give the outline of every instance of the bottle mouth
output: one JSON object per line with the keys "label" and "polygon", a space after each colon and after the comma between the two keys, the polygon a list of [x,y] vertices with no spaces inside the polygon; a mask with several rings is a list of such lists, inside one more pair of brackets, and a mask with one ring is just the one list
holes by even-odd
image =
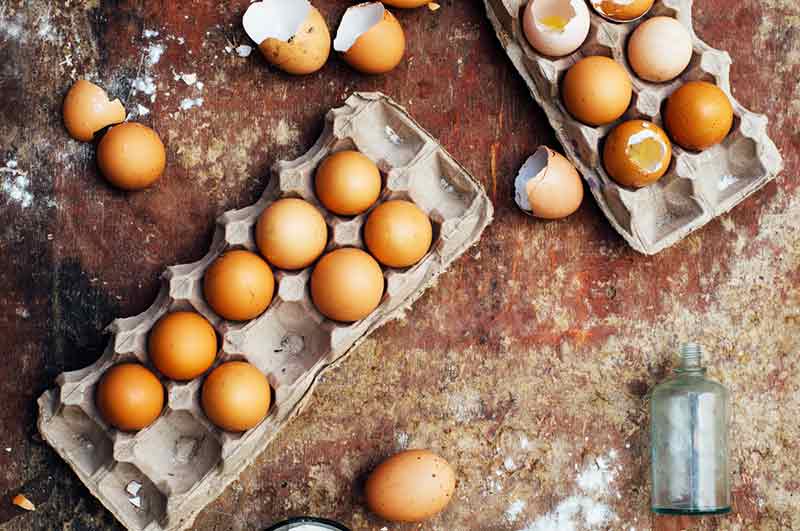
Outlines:
{"label": "bottle mouth", "polygon": [[682,344],[680,351],[680,366],[678,370],[685,371],[698,370],[702,368],[703,347],[700,344],[692,342]]}

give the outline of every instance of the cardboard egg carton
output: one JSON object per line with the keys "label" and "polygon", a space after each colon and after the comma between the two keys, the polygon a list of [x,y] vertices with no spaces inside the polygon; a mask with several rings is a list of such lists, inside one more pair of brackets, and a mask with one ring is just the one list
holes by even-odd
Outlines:
{"label": "cardboard egg carton", "polygon": [[[164,274],[162,290],[150,308],[138,316],[116,320],[110,325],[111,339],[102,357],[88,368],[59,375],[56,388],[46,392],[39,398],[39,429],[45,439],[66,460],[92,493],[131,531],[174,531],[189,528],[198,512],[221,493],[260,454],[286,423],[306,406],[320,374],[345,358],[366,336],[391,319],[398,318],[450,264],[476,242],[494,214],[492,206],[481,185],[398,105],[380,93],[356,93],[340,108],[329,111],[322,136],[306,154],[296,160],[278,162],[273,169],[276,175],[258,202],[247,208],[226,212],[219,219],[208,255],[194,263],[169,267]],[[434,227],[434,243],[422,261],[407,269],[384,269],[386,289],[380,306],[363,320],[350,324],[328,321],[314,308],[307,285],[312,267],[295,273],[275,270],[276,294],[266,313],[248,323],[227,322],[214,313],[201,296],[204,270],[224,251],[242,247],[256,252],[253,229],[259,215],[271,202],[283,197],[301,197],[319,206],[313,191],[314,172],[319,162],[332,152],[355,148],[377,163],[384,176],[384,188],[379,202],[398,198],[411,200],[430,216]],[[267,418],[258,426],[244,433],[227,433],[215,427],[204,415],[199,399],[203,377],[184,383],[163,380],[167,396],[165,410],[151,426],[136,433],[120,433],[104,422],[94,403],[96,383],[108,368],[123,361],[139,361],[157,373],[147,357],[147,336],[154,323],[168,311],[194,310],[208,318],[222,340],[216,364],[232,360],[247,360],[267,375],[275,396]],[[361,234],[367,214],[345,219],[334,216],[322,209],[329,227],[329,249],[349,246],[364,247]]]}
{"label": "cardboard egg carton", "polygon": [[[776,147],[767,134],[767,117],[745,109],[731,94],[729,76],[731,60],[727,52],[714,49],[697,37],[692,26],[692,0],[657,0],[652,10],[641,21],[625,24],[610,22],[592,11],[590,36],[575,53],[559,59],[540,55],[527,42],[521,26],[522,14],[528,0],[484,0],[489,18],[502,45],[539,105],[543,108],[567,155],[583,176],[597,202],[613,226],[635,250],[647,254],[656,254],[735,206],[775,177],[782,168],[782,160]],[[656,183],[639,190],[619,186],[606,173],[602,163],[602,141],[618,122],[630,119],[646,119],[661,125],[661,110],[668,96],[683,83],[692,80],[715,82],[726,94],[734,107],[734,126],[723,143],[699,153],[689,152],[673,143],[673,160],[667,174]],[[633,82],[633,98],[627,113],[615,123],[599,127],[585,125],[572,118],[562,104],[559,84],[569,68],[583,56],[602,55],[611,57],[625,67]],[[658,15],[674,17],[689,29],[693,43],[693,55],[690,65],[680,77],[667,83],[651,83],[638,78],[626,60],[626,46],[629,35],[643,20]]]}

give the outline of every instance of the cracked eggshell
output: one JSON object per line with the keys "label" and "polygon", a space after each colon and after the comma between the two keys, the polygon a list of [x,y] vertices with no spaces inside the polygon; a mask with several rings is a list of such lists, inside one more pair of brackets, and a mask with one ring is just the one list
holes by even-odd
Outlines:
{"label": "cracked eggshell", "polygon": [[659,127],[651,122],[640,120],[629,120],[616,126],[606,139],[603,151],[603,159],[604,165],[610,177],[620,185],[639,188],[652,184],[661,178],[668,170],[672,155],[671,144],[665,132]]}
{"label": "cracked eggshell", "polygon": [[616,22],[631,22],[645,15],[653,6],[655,0],[592,0],[592,4],[597,13],[610,20]]}
{"label": "cracked eggshell", "polygon": [[383,3],[390,6],[398,8],[415,8],[423,6],[430,3],[432,0],[384,0]]}
{"label": "cracked eggshell", "polygon": [[568,55],[578,49],[584,42],[590,31],[590,15],[589,10],[583,0],[530,0],[524,12],[522,22],[523,30],[528,41],[535,50],[544,55],[556,57]]}
{"label": "cracked eggshell", "polygon": [[108,126],[123,122],[126,117],[125,109],[121,102],[117,99],[110,101],[106,92],[98,86],[82,78],[74,83],[65,97],[62,110],[64,123],[70,135],[74,138],[81,141],[91,141],[95,133]]}
{"label": "cracked eggshell", "polygon": [[405,52],[406,41],[403,29],[395,17],[379,2],[360,4],[349,8],[345,13],[340,24],[334,43],[334,49],[343,53],[343,58],[350,66],[363,73],[370,74],[382,74],[393,70],[401,61]]}
{"label": "cracked eggshell", "polygon": [[522,166],[515,180],[515,202],[526,213],[544,219],[559,219],[569,216],[579,208],[583,200],[584,192],[580,176],[575,168],[564,156],[545,146],[541,146]]}
{"label": "cracked eggshell", "polygon": [[272,0],[252,3],[243,16],[243,26],[249,37],[258,44],[260,50],[270,64],[290,74],[303,75],[315,72],[322,68],[329,57],[331,45],[330,33],[326,23],[320,12],[306,0]]}

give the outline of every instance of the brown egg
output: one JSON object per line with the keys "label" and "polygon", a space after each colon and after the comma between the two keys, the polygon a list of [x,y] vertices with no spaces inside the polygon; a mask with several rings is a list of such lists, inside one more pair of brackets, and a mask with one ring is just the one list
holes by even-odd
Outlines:
{"label": "brown egg", "polygon": [[212,325],[202,316],[195,312],[180,311],[167,314],[158,321],[150,332],[148,343],[148,354],[152,362],[161,373],[174,380],[190,380],[204,373],[214,362],[217,350],[217,337]]}
{"label": "brown egg", "polygon": [[596,126],[613,122],[626,112],[632,97],[632,84],[630,78],[624,68],[612,59],[602,56],[590,56],[582,59],[571,67],[564,78],[562,88],[562,96],[565,107],[576,119],[589,125]]}
{"label": "brown egg", "polygon": [[342,52],[344,60],[352,67],[365,74],[382,74],[393,70],[401,61],[405,52],[406,41],[404,32],[399,22],[379,1],[353,6],[347,10],[340,25],[334,45],[335,50]]}
{"label": "brown egg", "polygon": [[253,319],[265,311],[272,299],[274,288],[274,278],[268,264],[256,254],[243,250],[235,250],[227,252],[216,259],[205,272],[203,287],[204,295],[207,302],[215,312],[225,319],[233,321],[243,321]]}
{"label": "brown egg", "polygon": [[364,236],[365,242],[371,254],[380,262],[388,267],[401,268],[408,267],[418,262],[429,250],[432,240],[432,226],[429,217],[412,202],[400,200],[392,200],[383,203],[374,209],[370,214],[364,229]]}
{"label": "brown egg", "polygon": [[653,6],[655,0],[592,0],[592,4],[598,13],[611,20],[619,22],[628,22],[636,19],[646,14]]}
{"label": "brown egg", "polygon": [[148,127],[138,123],[127,122],[111,128],[103,137],[99,144],[97,154],[100,171],[110,183],[119,188],[130,191],[144,189],[152,184],[162,176],[166,163],[166,154],[164,146],[157,133]]}
{"label": "brown egg", "polygon": [[77,140],[86,141],[91,141],[95,133],[110,125],[123,122],[126,117],[126,111],[119,99],[110,101],[106,92],[96,85],[86,80],[81,79],[75,82],[67,93],[63,105],[63,117],[65,125],[70,135]]}
{"label": "brown egg", "polygon": [[328,232],[324,218],[317,208],[304,200],[293,198],[285,198],[272,203],[263,211],[258,220],[255,235],[259,250],[269,263],[280,269],[293,270],[305,268],[312,264],[323,252],[327,243]]}
{"label": "brown egg", "polygon": [[314,304],[321,313],[332,320],[347,322],[357,321],[369,315],[380,303],[384,289],[384,278],[380,266],[369,254],[357,248],[343,248],[330,252],[322,257],[315,267],[311,277],[311,293]]}
{"label": "brown egg", "polygon": [[582,181],[575,167],[562,155],[545,146],[541,146],[532,156],[528,158],[519,172],[515,181],[515,201],[522,210],[531,215],[544,219],[559,219],[569,216],[579,208],[583,200],[584,192]]}
{"label": "brown egg", "polygon": [[162,384],[152,372],[140,364],[134,363],[123,363],[110,368],[103,375],[98,384],[95,397],[97,406],[104,420],[111,425],[122,431],[137,431],[151,425],[159,416],[164,406],[164,390]]}
{"label": "brown egg", "polygon": [[297,32],[287,41],[276,38],[268,38],[259,44],[259,48],[262,53],[269,63],[288,73],[298,75],[311,74],[321,69],[329,57],[331,46],[330,32],[324,19],[316,8],[311,7],[307,18],[300,26]]}
{"label": "brown egg", "polygon": [[733,123],[733,108],[726,94],[716,85],[702,81],[691,81],[681,86],[668,98],[665,111],[664,120],[667,131],[675,142],[686,149],[699,151],[720,143],[728,135]]}
{"label": "brown egg", "polygon": [[453,496],[456,484],[455,472],[446,460],[427,450],[410,450],[395,455],[382,463],[371,473],[366,482],[365,491],[367,504],[370,510],[380,517],[393,522],[421,522],[435,516],[446,508]]}
{"label": "brown egg", "polygon": [[325,208],[338,215],[351,216],[359,214],[367,210],[378,199],[381,189],[381,177],[379,169],[374,162],[360,152],[345,150],[330,155],[321,163],[316,172],[315,181],[315,189],[318,198]]}
{"label": "brown egg", "polygon": [[232,361],[220,365],[211,372],[203,384],[201,401],[204,412],[215,425],[224,430],[232,432],[241,432],[256,427],[267,415],[271,402],[271,390],[267,378],[254,366],[246,362]]}
{"label": "brown egg", "polygon": [[603,160],[606,170],[611,178],[621,185],[638,188],[646,186],[655,182],[663,176],[669,167],[672,153],[671,144],[665,132],[659,127],[651,122],[640,120],[629,120],[616,126],[606,139],[603,152]]}
{"label": "brown egg", "polygon": [[409,8],[415,8],[423,6],[429,4],[433,0],[384,0],[383,2],[384,4],[398,8],[408,9]]}

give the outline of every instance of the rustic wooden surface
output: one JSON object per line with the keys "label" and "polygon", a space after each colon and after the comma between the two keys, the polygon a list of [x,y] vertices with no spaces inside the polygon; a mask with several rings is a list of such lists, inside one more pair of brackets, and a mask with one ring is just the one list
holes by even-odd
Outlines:
{"label": "rustic wooden surface", "polygon": [[[151,304],[164,266],[194,260],[204,254],[216,215],[253,202],[265,186],[272,162],[302,154],[319,134],[324,113],[355,90],[382,90],[400,102],[484,184],[496,207],[496,219],[479,244],[412,308],[405,320],[382,328],[319,386],[311,407],[196,521],[197,530],[258,530],[286,516],[309,513],[338,519],[357,530],[392,529],[530,531],[601,529],[800,530],[800,393],[800,293],[800,127],[800,7],[795,0],[697,0],[696,29],[707,42],[732,53],[734,94],[748,107],[771,116],[770,130],[785,158],[786,170],[774,183],[682,243],[654,257],[638,256],[615,234],[591,199],[567,221],[546,223],[524,217],[511,203],[512,174],[539,143],[555,144],[553,134],[506,59],[477,1],[444,0],[438,13],[423,9],[398,14],[409,40],[408,61],[387,77],[357,76],[336,58],[311,78],[291,78],[269,69],[257,52],[246,58],[225,50],[247,42],[239,26],[246,2],[127,2],[12,0],[0,3],[0,323],[5,349],[0,371],[0,530],[120,530],[119,526],[35,432],[35,400],[59,372],[83,367],[96,359],[104,346],[103,327],[115,317],[136,314]],[[653,519],[648,510],[646,392],[666,374],[677,343],[692,336],[713,351],[712,374],[730,387],[735,397],[733,432],[734,514],[701,520]],[[168,148],[168,172],[156,186],[140,194],[123,194],[108,187],[96,171],[93,145],[71,141],[60,122],[61,99],[73,80],[84,75],[97,80],[133,110],[139,103],[151,111],[140,119],[160,132]],[[459,469],[458,496],[447,512],[424,526],[389,526],[364,511],[361,487],[365,474],[384,457],[404,447],[433,447]],[[157,100],[131,92],[132,80],[149,75],[157,82]],[[316,3],[334,28],[347,2],[321,1]],[[36,513],[23,513],[8,502],[16,492],[24,492],[39,505]],[[202,94],[173,75],[194,72],[204,84]],[[147,52],[153,44],[166,47],[158,63],[149,65]],[[201,96],[202,106],[180,111],[180,101]],[[144,29],[160,32],[148,40]]]}

